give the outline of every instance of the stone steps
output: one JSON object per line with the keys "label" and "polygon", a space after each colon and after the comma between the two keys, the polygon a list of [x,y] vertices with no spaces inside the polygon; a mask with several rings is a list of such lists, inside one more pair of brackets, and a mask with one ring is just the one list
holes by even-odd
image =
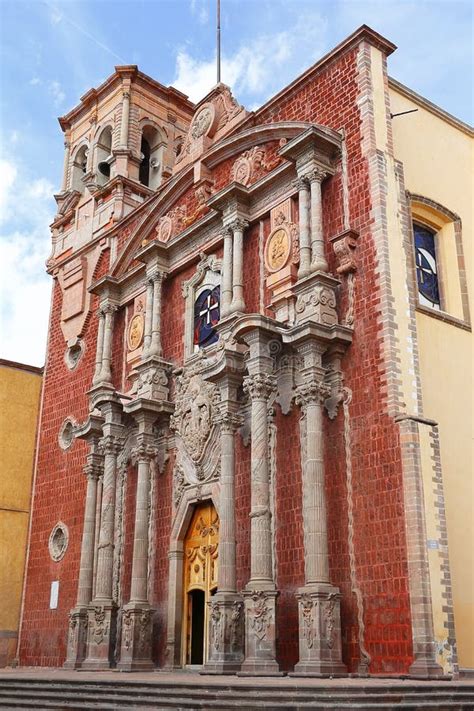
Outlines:
{"label": "stone steps", "polygon": [[202,679],[193,683],[184,677],[173,683],[158,679],[152,682],[125,680],[81,680],[80,676],[74,680],[0,677],[0,708],[23,709],[111,709],[115,711],[152,708],[156,711],[171,709],[184,710],[254,711],[258,709],[281,711],[365,709],[370,710],[386,709],[470,711],[474,710],[474,683],[415,684],[390,682],[371,684],[369,680],[361,680],[352,684],[335,684],[329,680],[326,684],[308,685],[291,684],[282,679],[273,685],[257,680],[253,684],[232,682],[231,678],[225,683]]}

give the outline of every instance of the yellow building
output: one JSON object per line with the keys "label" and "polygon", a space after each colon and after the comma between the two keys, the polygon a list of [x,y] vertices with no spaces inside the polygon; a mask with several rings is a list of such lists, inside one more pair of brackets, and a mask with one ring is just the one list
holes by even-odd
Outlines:
{"label": "yellow building", "polygon": [[11,664],[16,654],[19,621],[31,495],[36,433],[41,391],[43,369],[0,359],[0,635],[0,667]]}
{"label": "yellow building", "polygon": [[[418,374],[423,416],[427,422],[419,424],[426,518],[426,532],[429,561],[435,637],[440,657],[448,657],[447,630],[452,622],[447,618],[442,590],[444,586],[452,590],[459,669],[474,668],[474,510],[472,432],[472,338],[470,314],[474,313],[473,294],[473,166],[472,129],[394,80],[389,80],[389,88],[395,157],[402,166],[398,189],[405,189],[414,233],[420,230],[433,235],[439,298],[430,303],[418,289],[417,279],[423,278],[423,266],[417,262],[416,249],[412,253],[412,261],[395,258],[396,247],[392,244],[392,255],[399,266],[393,268],[399,278],[399,312],[400,344],[413,344],[404,315],[407,295],[405,285],[415,294],[417,344]],[[439,463],[430,442],[432,429],[439,429]],[[451,577],[444,566],[448,543]],[[447,520],[439,513],[439,503],[444,504]],[[405,373],[408,381],[413,375],[405,362]],[[442,471],[442,479],[435,474],[437,465]],[[401,361],[405,357],[401,346]]]}

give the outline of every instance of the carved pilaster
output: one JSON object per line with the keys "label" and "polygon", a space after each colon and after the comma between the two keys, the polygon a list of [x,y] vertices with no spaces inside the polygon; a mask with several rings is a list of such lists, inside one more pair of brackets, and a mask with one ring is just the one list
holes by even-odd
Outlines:
{"label": "carved pilaster", "polygon": [[233,264],[232,268],[233,292],[232,301],[230,307],[230,313],[245,311],[245,305],[243,287],[243,237],[244,231],[248,225],[247,221],[240,219],[236,219],[229,225],[233,233]]}
{"label": "carved pilaster", "polygon": [[[270,502],[269,435],[269,400],[275,394],[276,378],[271,373],[253,372],[244,379],[244,390],[251,399],[251,566],[250,579],[243,594],[245,603],[245,659],[240,673],[247,675],[280,674],[276,658],[275,607],[277,594],[273,577],[273,552]],[[251,336],[249,368],[253,370],[256,364],[255,353],[259,351],[262,343],[257,350],[255,340]]]}
{"label": "carved pilaster", "polygon": [[308,276],[311,270],[311,238],[309,212],[309,193],[310,191],[309,182],[306,177],[298,177],[293,183],[298,190],[299,208],[299,228],[300,256],[300,264],[298,272],[298,279]]}
{"label": "carved pilaster", "polygon": [[312,253],[311,268],[313,272],[318,271],[327,272],[328,266],[324,251],[323,225],[322,222],[322,200],[321,185],[324,179],[329,175],[328,171],[320,167],[316,167],[306,176],[310,182],[311,204],[311,249]]}

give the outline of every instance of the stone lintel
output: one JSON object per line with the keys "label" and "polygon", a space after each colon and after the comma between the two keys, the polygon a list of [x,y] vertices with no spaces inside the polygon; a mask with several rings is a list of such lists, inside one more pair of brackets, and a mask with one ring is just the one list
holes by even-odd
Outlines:
{"label": "stone lintel", "polygon": [[113,305],[118,306],[120,299],[120,287],[117,279],[109,275],[105,275],[91,284],[88,291],[99,296],[101,306],[105,305],[107,302]]}
{"label": "stone lintel", "polygon": [[209,198],[206,203],[210,207],[223,215],[223,222],[225,226],[231,223],[236,219],[248,220],[250,199],[249,190],[246,186],[236,182],[233,182]]}
{"label": "stone lintel", "polygon": [[157,239],[154,239],[137,252],[134,258],[144,263],[147,265],[147,272],[151,269],[157,268],[160,271],[167,272],[168,264],[168,249],[165,243],[162,242]]}
{"label": "stone lintel", "polygon": [[289,141],[286,145],[279,149],[279,153],[282,157],[296,163],[298,175],[303,175],[315,168],[321,168],[331,174],[335,173],[332,165],[334,160],[339,154],[342,142],[341,136],[331,129],[325,129],[321,127],[312,126],[308,129]]}

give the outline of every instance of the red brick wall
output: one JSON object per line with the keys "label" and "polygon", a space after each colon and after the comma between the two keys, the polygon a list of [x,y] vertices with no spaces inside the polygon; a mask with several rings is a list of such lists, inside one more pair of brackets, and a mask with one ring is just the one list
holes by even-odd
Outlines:
{"label": "red brick wall", "polygon": [[304,553],[302,507],[301,466],[299,420],[298,408],[293,408],[288,415],[283,415],[278,405],[276,411],[275,424],[277,428],[276,453],[276,481],[275,530],[276,542],[277,588],[280,592],[277,601],[277,648],[278,660],[283,670],[291,670],[298,661],[298,612],[295,594],[298,588],[304,584]]}
{"label": "red brick wall", "polygon": [[[88,401],[85,393],[90,387],[95,365],[97,321],[97,300],[93,295],[91,307],[92,315],[88,320],[83,337],[87,347],[75,370],[70,372],[64,361],[66,345],[60,326],[60,318],[62,298],[60,287],[56,281],[54,289],[49,334],[49,348],[45,373],[44,400],[40,428],[38,464],[32,510],[32,522],[29,557],[27,564],[26,591],[20,647],[20,662],[25,665],[59,666],[64,661],[69,612],[76,602],[86,485],[86,479],[82,471],[87,451],[86,443],[76,440],[66,452],[60,448],[58,441],[59,430],[65,418],[71,416],[79,422],[84,421],[88,414]],[[49,555],[48,543],[51,530],[59,520],[69,528],[69,545],[61,562],[54,562]],[[59,600],[57,610],[49,610],[51,581],[59,580]],[[97,277],[103,274],[108,260],[108,251],[101,256],[96,272]]]}
{"label": "red brick wall", "polygon": [[[397,428],[384,411],[385,373],[379,340],[381,319],[376,254],[371,229],[371,202],[367,164],[361,153],[360,116],[357,107],[356,49],[335,60],[306,84],[280,100],[279,104],[256,114],[255,122],[288,121],[312,121],[345,131],[348,160],[349,209],[350,226],[358,231],[354,340],[343,362],[346,385],[352,389],[351,420],[352,434],[355,571],[364,597],[366,634],[365,643],[372,658],[371,673],[406,672],[412,659],[406,547],[403,512],[401,459]],[[85,333],[87,351],[77,370],[70,374],[63,362],[65,343],[59,328],[60,297],[56,288],[51,325],[49,362],[45,377],[45,396],[20,660],[26,664],[60,664],[64,657],[68,612],[75,602],[84,499],[85,480],[81,472],[86,447],[78,441],[64,454],[56,443],[60,425],[67,414],[83,420],[87,413],[86,390],[90,387],[95,357],[96,316],[91,317]],[[277,532],[276,539],[278,585],[282,592],[278,600],[278,652],[283,668],[290,669],[297,659],[295,589],[303,583],[298,410],[285,417],[277,411],[278,441],[276,487]],[[354,596],[351,590],[349,561],[347,495],[342,413],[334,421],[324,420],[330,563],[332,579],[342,590],[343,655],[352,672],[359,661],[357,617]],[[161,630],[155,651],[156,659],[163,663],[166,617],[169,533],[171,522],[172,461],[157,483],[156,587],[157,625]],[[236,436],[237,574],[239,588],[246,586],[249,576],[250,449]],[[183,359],[184,317],[181,283],[195,272],[195,263],[164,283],[162,340],[164,358],[178,365]],[[343,229],[342,180],[339,171],[323,185],[323,224],[330,270],[336,270],[328,239]],[[249,312],[258,310],[259,296],[258,224],[254,224],[245,233],[245,296]],[[47,549],[48,533],[59,518],[70,527],[70,546],[62,563],[51,562]],[[119,314],[114,339],[114,382],[122,363],[123,333]],[[49,588],[52,579],[60,579],[60,608],[48,612]],[[233,160],[228,160],[215,169],[216,186],[225,186]],[[181,200],[192,214],[196,204],[192,189]],[[343,311],[347,301],[345,284],[341,288],[340,306]],[[265,220],[265,236],[270,224]]]}

